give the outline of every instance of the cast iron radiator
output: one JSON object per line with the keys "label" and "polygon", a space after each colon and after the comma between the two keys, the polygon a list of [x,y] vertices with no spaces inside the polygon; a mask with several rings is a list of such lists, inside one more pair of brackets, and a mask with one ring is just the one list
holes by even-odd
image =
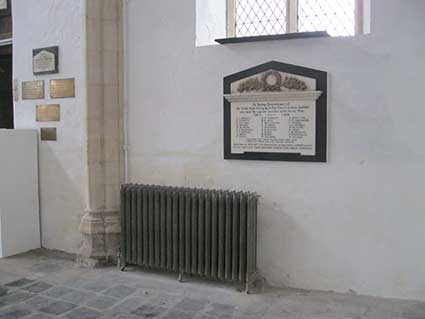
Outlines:
{"label": "cast iron radiator", "polygon": [[255,193],[169,187],[149,185],[128,184],[123,186],[121,192],[121,215],[122,235],[120,265],[122,271],[128,263],[136,265],[179,273],[180,277],[185,274],[226,281],[238,282],[246,286],[247,291],[257,276],[256,262],[257,208],[258,197]]}

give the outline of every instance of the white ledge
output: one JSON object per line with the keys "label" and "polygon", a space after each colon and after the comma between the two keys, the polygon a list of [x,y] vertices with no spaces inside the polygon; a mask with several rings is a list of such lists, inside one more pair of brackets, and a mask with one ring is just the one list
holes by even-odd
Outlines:
{"label": "white ledge", "polygon": [[271,92],[251,93],[229,94],[224,94],[224,97],[230,102],[253,102],[276,101],[306,101],[304,100],[312,101],[316,101],[321,95],[323,91],[288,91],[286,92]]}

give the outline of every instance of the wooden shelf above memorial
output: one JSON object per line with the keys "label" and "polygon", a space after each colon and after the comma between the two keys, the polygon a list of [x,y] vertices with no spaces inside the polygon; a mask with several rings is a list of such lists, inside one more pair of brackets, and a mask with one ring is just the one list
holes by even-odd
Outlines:
{"label": "wooden shelf above memorial", "polygon": [[326,162],[327,158],[327,72],[273,61],[224,77],[224,159],[316,162]]}

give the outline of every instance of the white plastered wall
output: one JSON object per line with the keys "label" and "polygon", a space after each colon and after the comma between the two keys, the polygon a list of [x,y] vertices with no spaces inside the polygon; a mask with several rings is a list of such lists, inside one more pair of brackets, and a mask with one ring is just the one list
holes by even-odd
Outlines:
{"label": "white plastered wall", "polygon": [[[40,184],[40,203],[42,227],[42,245],[47,248],[59,249],[67,252],[76,253],[81,240],[78,228],[81,216],[85,208],[86,188],[85,169],[86,155],[86,68],[85,33],[85,0],[45,0],[41,1],[13,0],[13,75],[19,82],[19,91],[23,81],[44,79],[46,88],[46,98],[42,100],[20,100],[15,102],[15,128],[57,127],[58,140],[54,142],[39,142]],[[59,45],[59,74],[34,76],[32,72],[32,50],[36,48]],[[76,98],[50,99],[49,80],[55,78],[75,78]],[[61,121],[56,123],[39,123],[35,121],[36,104],[45,104],[48,103],[59,103],[61,107]]]}
{"label": "white plastered wall", "polygon": [[[181,1],[129,0],[127,11],[126,42],[129,139],[129,167],[130,181],[171,185],[250,190],[260,193],[258,255],[259,269],[271,284],[345,292],[352,290],[358,293],[389,297],[425,299],[425,256],[423,252],[425,216],[425,153],[423,145],[425,109],[425,82],[422,77],[425,72],[425,0],[376,0],[372,2],[372,31],[370,35],[351,38],[307,39],[195,48],[196,0]],[[224,76],[272,60],[285,62],[329,71],[329,162],[325,164],[223,160],[222,81]]]}

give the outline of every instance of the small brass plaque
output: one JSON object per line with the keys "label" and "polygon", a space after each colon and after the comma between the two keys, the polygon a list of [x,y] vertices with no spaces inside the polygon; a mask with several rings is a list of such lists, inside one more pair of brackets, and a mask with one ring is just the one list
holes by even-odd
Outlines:
{"label": "small brass plaque", "polygon": [[56,128],[50,128],[43,127],[45,128],[40,128],[40,136],[42,141],[56,141],[57,139],[57,132]]}
{"label": "small brass plaque", "polygon": [[60,98],[75,97],[75,81],[74,77],[69,79],[59,79],[51,80],[50,83],[50,92],[51,98]]}
{"label": "small brass plaque", "polygon": [[46,105],[37,105],[36,108],[36,121],[40,122],[59,121],[60,121],[60,105],[58,104],[48,104]]}
{"label": "small brass plaque", "polygon": [[22,82],[22,98],[23,100],[28,99],[44,99],[45,95],[44,94],[44,81],[42,80],[38,80],[36,81],[26,81]]}

